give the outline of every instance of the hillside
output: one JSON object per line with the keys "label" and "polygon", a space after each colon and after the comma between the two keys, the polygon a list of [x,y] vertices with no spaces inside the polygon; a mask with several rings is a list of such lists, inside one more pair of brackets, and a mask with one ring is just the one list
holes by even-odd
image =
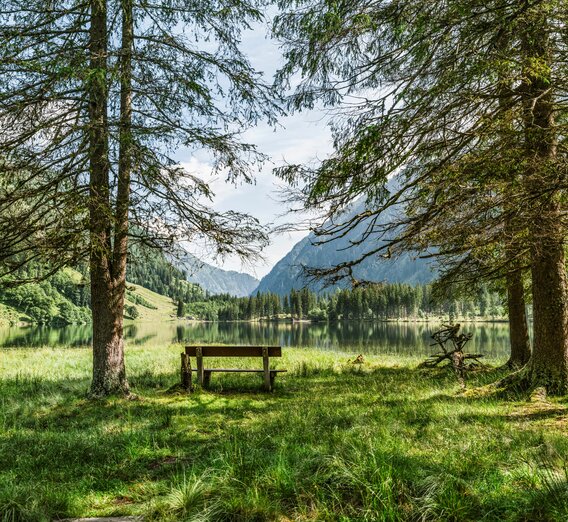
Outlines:
{"label": "hillside", "polygon": [[[277,263],[274,267],[260,282],[255,292],[273,292],[282,295],[287,293],[292,289],[299,289],[307,285],[311,290],[318,291],[322,289],[322,285],[317,283],[309,283],[304,276],[303,267],[313,267],[322,268],[334,266],[342,262],[357,258],[370,248],[368,241],[364,245],[350,246],[350,242],[359,239],[366,226],[364,221],[353,231],[344,237],[322,245],[317,245],[318,238],[312,233],[296,244],[288,254]],[[429,283],[435,275],[426,259],[416,259],[408,253],[398,258],[386,259],[377,256],[368,258],[360,265],[354,268],[354,276],[358,279],[377,282],[420,284]],[[350,212],[357,213],[363,210],[363,204],[359,203]],[[383,224],[390,218],[388,214],[383,217]]]}
{"label": "hillside", "polygon": [[[83,324],[91,322],[89,277],[87,268],[84,264],[73,268],[66,268],[42,281],[22,285],[10,286],[10,276],[4,280],[5,285],[0,286],[0,325],[28,323],[47,325]],[[135,245],[131,247],[131,262],[128,268],[127,277],[128,284],[125,307],[125,319],[140,321],[163,321],[176,317],[176,306],[179,301],[190,302],[204,299],[205,293],[198,285],[185,281],[185,275],[170,264],[161,252],[142,248]],[[24,279],[41,276],[41,266],[33,263],[20,270],[16,277]]]}
{"label": "hillside", "polygon": [[169,257],[171,263],[179,269],[186,273],[187,280],[200,285],[205,290],[211,294],[228,294],[232,296],[239,297],[247,296],[253,292],[259,284],[259,280],[248,274],[236,271],[220,269],[197,259],[194,255],[187,252],[180,258]]}
{"label": "hillside", "polygon": [[[80,273],[74,269],[66,268],[59,273],[39,283],[32,283],[15,287],[0,288],[0,325],[34,324],[59,325],[89,323],[91,319],[89,290]],[[125,318],[138,321],[161,321],[176,318],[176,304],[170,297],[161,295],[139,285],[128,283],[125,307]]]}
{"label": "hillside", "polygon": [[[176,318],[176,304],[170,297],[164,296],[138,285],[128,283],[127,297],[126,300],[128,306],[135,306],[137,311],[136,317],[136,321],[157,322]],[[133,319],[126,314],[125,314],[127,319]]]}
{"label": "hillside", "polygon": [[205,295],[204,290],[196,284],[187,281],[185,273],[170,262],[162,251],[138,245],[131,245],[130,250],[130,262],[127,268],[127,281],[148,289],[156,293],[170,298],[176,301],[190,302],[203,299]]}
{"label": "hillside", "polygon": [[258,285],[259,281],[249,274],[221,269],[201,261],[193,255],[185,251],[180,255],[174,255],[151,249],[139,245],[131,246],[131,257],[127,276],[128,280],[162,294],[187,303],[201,298],[205,292],[214,295],[226,294],[236,297],[248,296]]}
{"label": "hillside", "polygon": [[[0,324],[31,323],[61,325],[77,323],[85,323],[90,321],[90,311],[88,307],[90,300],[88,285],[86,285],[80,272],[71,268],[65,268],[47,279],[41,282],[15,286],[10,286],[11,277],[6,278],[7,286],[0,286]],[[37,276],[39,269],[37,265],[33,265],[21,270],[18,276],[24,278]]]}
{"label": "hillside", "polygon": [[[257,285],[258,281],[249,275],[220,269],[204,264],[199,265],[198,261],[188,254],[180,263],[180,267],[174,265],[163,252],[133,243],[130,247],[130,261],[127,272],[128,286],[125,305],[125,319],[138,322],[156,322],[177,318],[178,306],[185,306],[188,313],[193,313],[192,304],[204,303],[207,299],[207,294],[229,299],[249,294]],[[48,325],[82,324],[91,322],[89,274],[85,264],[74,268],[66,268],[40,282],[16,286],[0,286],[0,325],[29,323]],[[40,265],[33,264],[20,270],[19,278],[40,277],[41,271]],[[4,282],[9,283],[9,277]]]}

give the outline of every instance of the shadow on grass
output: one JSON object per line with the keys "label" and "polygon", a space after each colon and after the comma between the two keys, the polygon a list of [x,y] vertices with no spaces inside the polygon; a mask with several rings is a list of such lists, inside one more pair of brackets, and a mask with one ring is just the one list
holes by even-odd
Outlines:
{"label": "shadow on grass", "polygon": [[[17,504],[36,493],[38,483],[46,485],[38,511],[51,516],[84,514],[84,497],[106,514],[131,514],[131,505],[109,506],[109,499],[128,497],[138,506],[169,493],[186,473],[216,476],[211,492],[224,507],[219,520],[269,520],[281,512],[290,517],[315,512],[316,519],[356,518],[373,520],[373,513],[381,513],[384,520],[407,520],[424,515],[430,520],[476,520],[489,512],[502,519],[528,513],[523,488],[505,488],[499,497],[482,493],[503,483],[490,481],[505,455],[482,454],[472,469],[464,466],[459,434],[453,433],[456,443],[437,451],[438,438],[428,439],[447,414],[464,423],[484,423],[507,416],[495,409],[489,413],[459,413],[450,408],[439,412],[439,404],[462,405],[496,403],[496,399],[456,396],[439,390],[440,383],[455,386],[451,373],[442,378],[417,378],[417,371],[409,368],[354,368],[339,373],[313,370],[308,376],[292,373],[278,378],[275,393],[264,393],[257,378],[218,376],[211,389],[185,396],[164,391],[178,379],[177,372],[154,374],[146,372],[130,377],[139,400],[110,399],[102,401],[85,401],[86,380],[35,381],[5,380],[1,388],[10,395],[2,405],[5,428],[0,439],[0,485],[18,481],[18,491],[6,489],[5,497],[13,496]],[[46,493],[52,488],[63,493],[53,498]],[[41,519],[28,513],[27,520]],[[0,494],[0,521],[3,515]]]}

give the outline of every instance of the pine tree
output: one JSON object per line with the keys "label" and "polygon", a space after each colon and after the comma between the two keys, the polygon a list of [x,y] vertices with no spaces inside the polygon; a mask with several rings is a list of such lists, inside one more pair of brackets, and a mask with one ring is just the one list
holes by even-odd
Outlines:
{"label": "pine tree", "polygon": [[93,396],[129,393],[124,364],[123,312],[129,239],[144,240],[161,247],[183,240],[204,239],[217,253],[253,257],[267,237],[253,218],[233,212],[220,214],[201,203],[211,194],[208,185],[182,168],[169,153],[179,146],[209,150],[214,168],[226,170],[229,178],[251,180],[250,165],[261,158],[253,146],[240,141],[238,132],[262,118],[271,120],[276,108],[270,93],[238,48],[240,31],[263,17],[256,3],[240,2],[227,8],[212,2],[189,3],[180,0],[134,3],[130,0],[101,0],[46,2],[38,0],[5,0],[0,13],[0,71],[0,120],[13,131],[0,137],[1,178],[0,201],[0,259],[10,272],[32,259],[41,258],[51,264],[53,270],[78,259],[89,258],[93,325]]}
{"label": "pine tree", "polygon": [[[362,223],[370,223],[362,240],[370,246],[360,257],[330,268],[317,268],[308,273],[315,277],[352,278],[353,268],[365,258],[382,254],[388,257],[421,244],[417,237],[436,222],[429,245],[466,258],[476,261],[497,257],[498,262],[486,265],[502,274],[518,272],[518,262],[526,253],[531,275],[534,334],[533,354],[524,371],[515,377],[525,386],[545,385],[551,393],[565,393],[568,388],[568,283],[566,279],[564,241],[565,188],[566,152],[564,145],[568,112],[564,99],[568,81],[564,64],[568,60],[565,32],[566,1],[546,0],[540,2],[463,0],[439,1],[423,0],[381,1],[370,3],[303,0],[277,18],[275,30],[287,49],[287,63],[279,75],[284,85],[293,76],[302,78],[290,103],[297,108],[312,107],[316,100],[338,107],[346,100],[349,113],[334,121],[336,152],[314,170],[301,166],[287,166],[280,174],[291,182],[306,181],[302,197],[307,207],[328,209],[325,218],[334,225],[318,229],[319,237],[346,233]],[[468,242],[448,243],[437,220],[449,204],[454,235],[464,234]],[[406,218],[376,227],[376,218],[397,203],[406,207]],[[360,197],[365,197],[368,210],[347,220],[340,218],[345,207]],[[389,186],[388,178],[397,172],[397,183]],[[514,299],[521,307],[519,291]],[[452,183],[460,189],[447,189]]]}

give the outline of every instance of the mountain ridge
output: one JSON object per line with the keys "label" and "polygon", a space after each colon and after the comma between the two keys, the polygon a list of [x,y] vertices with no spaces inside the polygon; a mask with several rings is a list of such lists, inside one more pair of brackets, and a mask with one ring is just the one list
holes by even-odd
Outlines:
{"label": "mountain ridge", "polygon": [[[268,274],[262,278],[254,293],[274,292],[283,295],[293,289],[297,290],[305,286],[320,293],[324,288],[323,282],[308,281],[304,273],[304,267],[326,268],[357,258],[370,249],[368,241],[358,244],[351,244],[361,237],[368,223],[363,221],[348,234],[325,243],[312,232],[293,246],[289,253],[279,260]],[[371,256],[353,268],[353,274],[356,279],[376,282],[422,284],[430,282],[435,276],[429,261],[414,257],[409,252],[391,259],[385,259],[379,256]],[[382,215],[379,226],[392,220],[397,209],[392,209]],[[364,201],[358,201],[346,216],[361,212],[365,208]],[[346,281],[326,288],[342,288],[349,285]]]}
{"label": "mountain ridge", "polygon": [[179,256],[167,256],[168,260],[172,265],[186,273],[186,278],[189,282],[198,284],[205,290],[212,294],[229,294],[238,297],[242,297],[247,296],[254,292],[260,281],[249,274],[232,270],[227,270],[216,267],[198,259],[195,255],[186,251]]}

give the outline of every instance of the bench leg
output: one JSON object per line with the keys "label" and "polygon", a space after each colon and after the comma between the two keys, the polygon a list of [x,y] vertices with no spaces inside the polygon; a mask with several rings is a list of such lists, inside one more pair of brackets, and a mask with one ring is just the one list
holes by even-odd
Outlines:
{"label": "bench leg", "polygon": [[262,349],[263,355],[263,359],[264,381],[264,387],[266,391],[272,391],[272,384],[271,373],[269,369],[269,363],[268,348],[264,347]]}
{"label": "bench leg", "polygon": [[272,390],[274,387],[274,383],[277,373],[278,372],[271,371],[270,374],[270,389]]}
{"label": "bench leg", "polygon": [[210,384],[211,375],[211,371],[204,370],[204,374],[203,385],[204,388],[208,388]]}
{"label": "bench leg", "polygon": [[196,350],[197,370],[198,380],[199,386],[203,386],[204,378],[204,370],[202,352],[202,350],[199,346]]}
{"label": "bench leg", "polygon": [[193,391],[192,378],[191,363],[190,358],[187,354],[183,353],[181,355],[181,382],[182,388],[189,392]]}

